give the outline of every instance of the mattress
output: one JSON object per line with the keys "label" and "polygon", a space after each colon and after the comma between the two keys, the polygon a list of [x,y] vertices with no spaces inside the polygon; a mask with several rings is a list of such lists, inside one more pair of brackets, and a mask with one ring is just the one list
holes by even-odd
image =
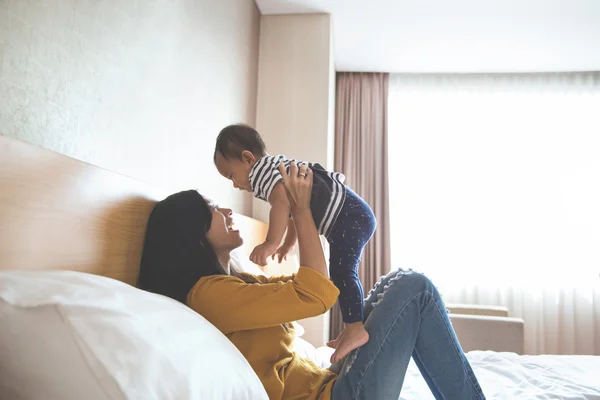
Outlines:
{"label": "mattress", "polygon": [[[467,355],[487,399],[512,399],[593,400],[600,400],[600,356],[563,356],[551,355],[529,356],[520,356],[513,353],[500,353],[488,351],[472,351]],[[406,376],[400,400],[434,400],[415,363],[411,361]]]}

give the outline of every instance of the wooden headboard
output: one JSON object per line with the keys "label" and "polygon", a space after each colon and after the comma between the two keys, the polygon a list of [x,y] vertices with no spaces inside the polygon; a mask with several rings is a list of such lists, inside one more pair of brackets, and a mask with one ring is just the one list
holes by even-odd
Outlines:
{"label": "wooden headboard", "polygon": [[[153,206],[168,194],[154,187],[127,177],[15,139],[0,135],[0,269],[27,269],[34,270],[57,269],[76,270],[110,277],[132,284],[136,283],[147,221]],[[248,255],[252,248],[263,240],[266,234],[266,224],[243,215],[235,215],[236,226],[242,234],[245,242],[243,250]]]}

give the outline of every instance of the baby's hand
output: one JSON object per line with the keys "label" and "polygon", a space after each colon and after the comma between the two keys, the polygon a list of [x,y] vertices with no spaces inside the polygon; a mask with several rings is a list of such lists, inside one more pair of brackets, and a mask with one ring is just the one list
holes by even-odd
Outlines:
{"label": "baby's hand", "polygon": [[287,255],[294,247],[293,243],[292,245],[291,245],[284,243],[277,250],[272,256],[272,260],[273,258],[274,260],[276,255],[278,259],[278,263],[280,263],[284,260],[287,260]]}
{"label": "baby's hand", "polygon": [[277,245],[273,243],[265,241],[261,244],[255,247],[253,251],[250,256],[250,260],[254,263],[260,266],[266,266],[267,262],[267,258],[274,254],[277,249]]}

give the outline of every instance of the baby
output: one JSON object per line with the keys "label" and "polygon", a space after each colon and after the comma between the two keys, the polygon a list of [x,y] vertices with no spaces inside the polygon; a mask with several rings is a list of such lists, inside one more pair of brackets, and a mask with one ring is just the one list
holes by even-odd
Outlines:
{"label": "baby", "polygon": [[330,248],[330,277],[340,291],[339,301],[344,323],[344,330],[336,339],[327,344],[336,349],[332,357],[332,362],[338,362],[351,351],[365,344],[370,338],[363,324],[363,290],[358,277],[358,266],[364,246],[370,239],[376,227],[375,217],[368,204],[344,184],[345,176],[339,173],[326,171],[318,164],[293,160],[281,155],[272,156],[267,153],[265,144],[257,131],[250,127],[239,124],[225,127],[218,135],[214,156],[214,162],[220,174],[233,182],[235,188],[251,192],[258,198],[270,203],[269,225],[266,240],[255,248],[249,258],[255,263],[264,267],[268,257],[276,258],[281,262],[294,246],[297,238],[294,223],[290,217],[290,205],[278,167],[282,162],[289,173],[289,164],[294,161],[299,166],[305,164],[313,171],[313,186],[310,207],[318,232],[327,238]]}

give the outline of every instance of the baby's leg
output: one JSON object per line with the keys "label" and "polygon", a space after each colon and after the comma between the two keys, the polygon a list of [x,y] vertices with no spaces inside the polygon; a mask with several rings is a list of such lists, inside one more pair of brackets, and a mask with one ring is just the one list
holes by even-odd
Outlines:
{"label": "baby's leg", "polygon": [[[364,307],[363,292],[361,284],[357,274],[357,269],[352,267],[348,268],[348,264],[342,261],[342,267],[334,266],[342,259],[336,256],[337,251],[332,249],[330,262],[336,262],[336,264],[330,264],[331,279],[341,292],[338,299],[344,323],[344,328],[340,335],[334,340],[328,343],[329,346],[334,348],[339,349],[338,354],[346,354],[353,349],[362,346],[368,339],[368,335],[362,326],[364,317]],[[346,348],[350,345],[351,348]]]}
{"label": "baby's leg", "polygon": [[363,249],[373,234],[376,224],[374,216],[368,205],[353,193],[349,192],[342,211],[328,238],[330,246],[330,271],[331,279],[340,291],[339,302],[344,323],[344,330],[340,336],[328,344],[336,349],[332,357],[332,363],[340,360],[353,350],[365,344],[368,340],[369,336],[363,325],[364,315],[364,294],[358,275],[358,267]]}
{"label": "baby's leg", "polygon": [[[344,324],[344,329],[338,338],[328,344],[336,349],[331,358],[332,363],[340,360],[353,350],[367,343],[369,336],[363,325],[364,308],[362,287],[358,278],[356,268],[340,268],[330,267],[331,277],[334,283],[340,290],[339,302]],[[332,256],[332,259],[337,258]]]}

